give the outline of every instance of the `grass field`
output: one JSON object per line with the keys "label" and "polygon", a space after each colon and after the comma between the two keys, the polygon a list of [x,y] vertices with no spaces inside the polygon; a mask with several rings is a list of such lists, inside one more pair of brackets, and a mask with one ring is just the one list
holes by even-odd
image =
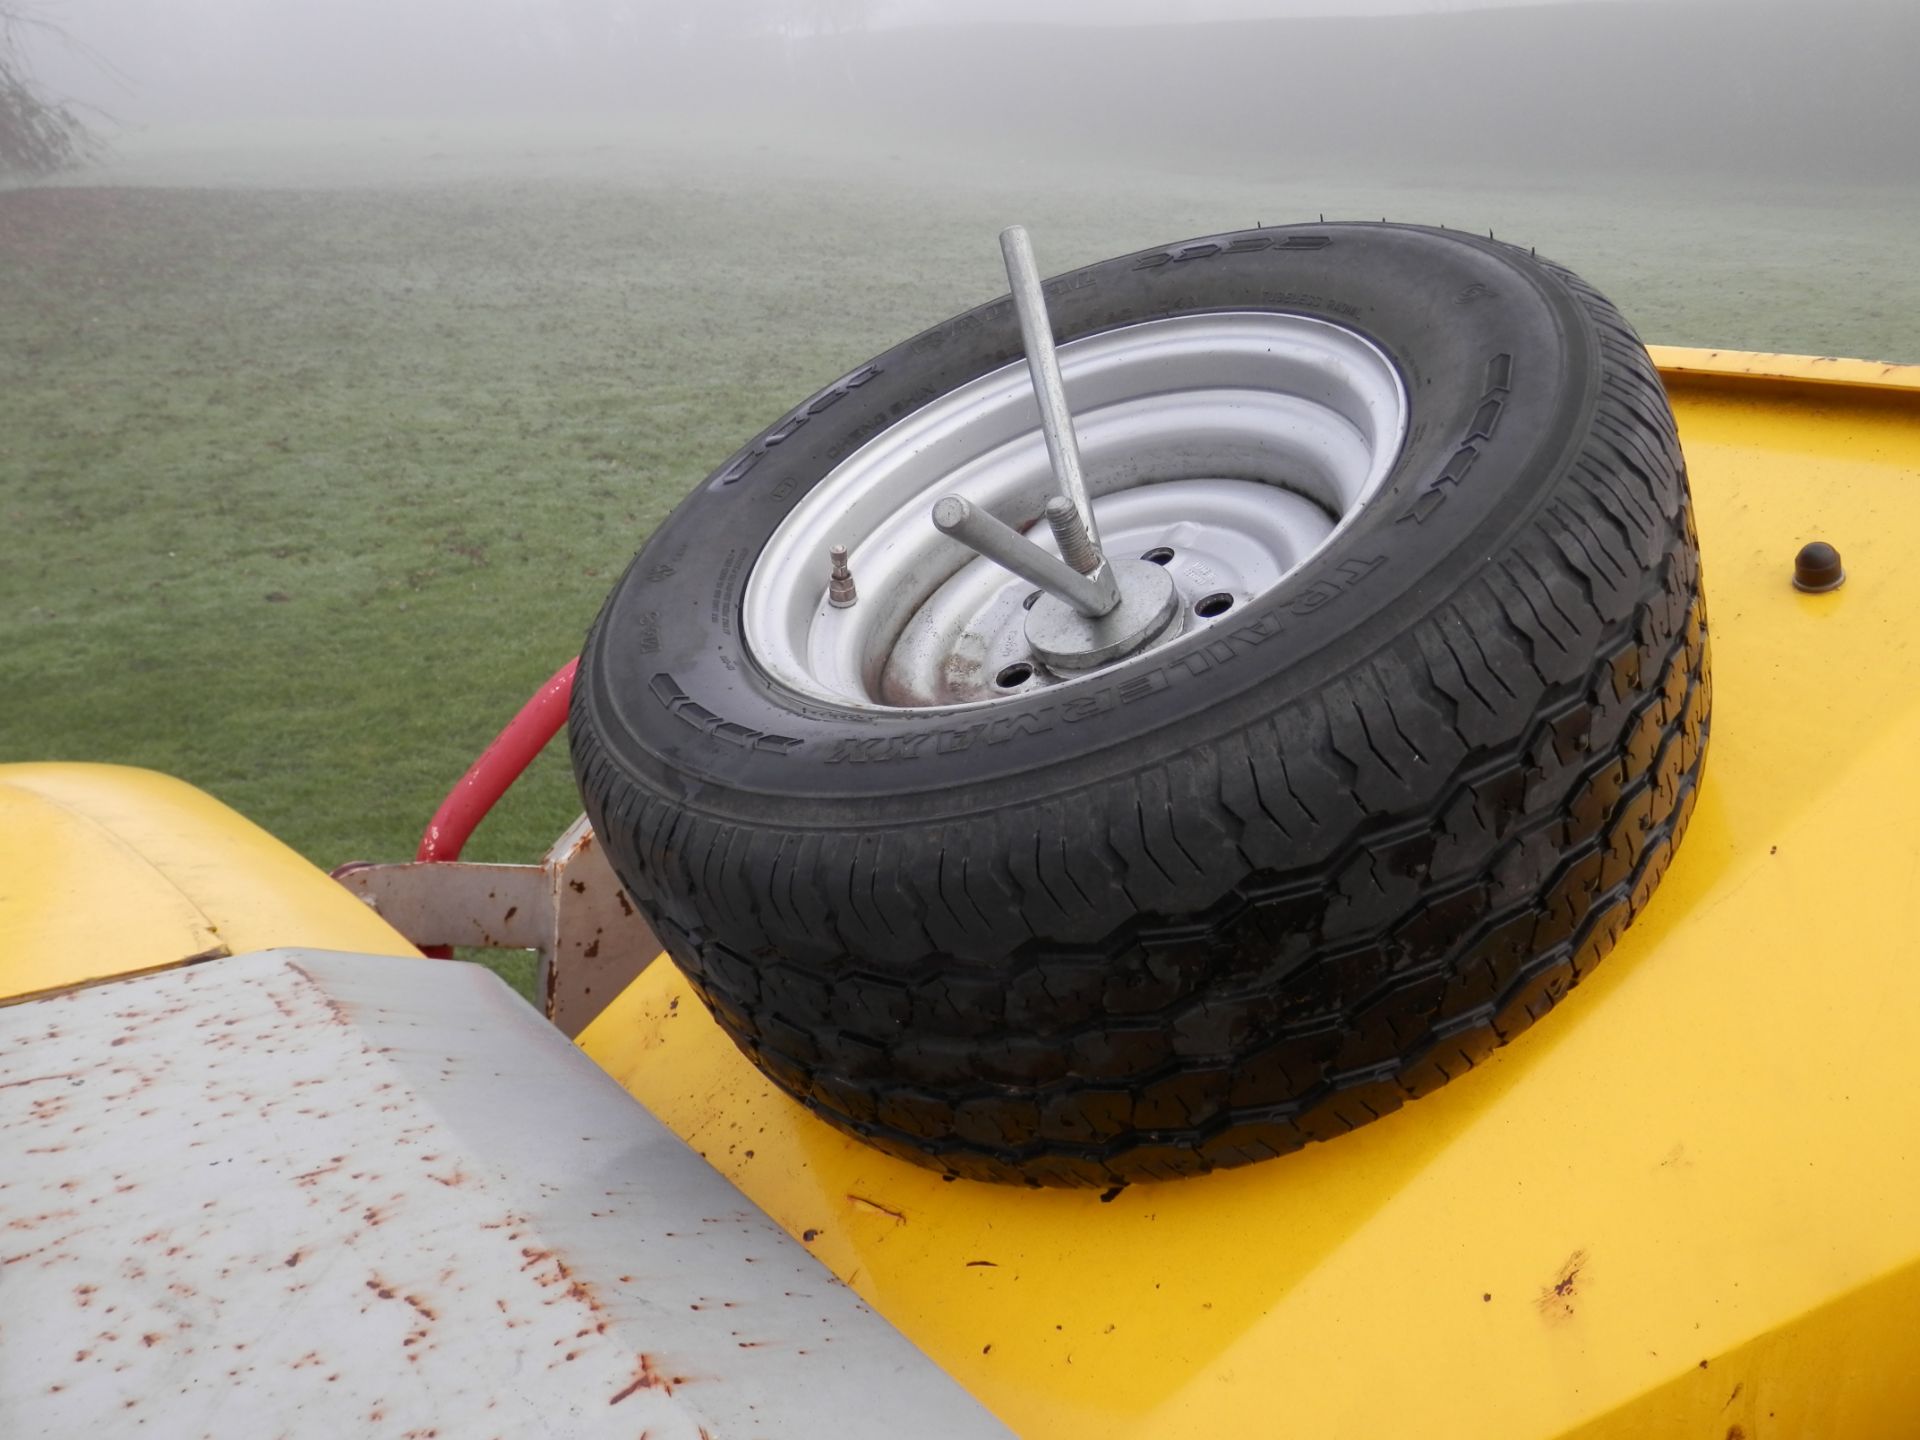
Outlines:
{"label": "grass field", "polygon": [[[128,139],[110,166],[57,187],[0,192],[0,759],[93,759],[157,767],[205,787],[321,862],[405,855],[449,782],[540,680],[571,653],[621,565],[687,488],[787,405],[902,335],[1002,291],[995,231],[1016,218],[1033,228],[1048,269],[1253,221],[1381,215],[1486,229],[1539,246],[1607,290],[1650,340],[1920,360],[1920,276],[1911,263],[1920,196],[1902,189],[1782,187],[1570,176],[1527,179],[1177,172],[1108,162],[1047,168],[988,154],[931,154],[879,140],[584,127],[159,134]],[[476,858],[530,859],[578,810],[562,747],[553,747],[474,841]]]}

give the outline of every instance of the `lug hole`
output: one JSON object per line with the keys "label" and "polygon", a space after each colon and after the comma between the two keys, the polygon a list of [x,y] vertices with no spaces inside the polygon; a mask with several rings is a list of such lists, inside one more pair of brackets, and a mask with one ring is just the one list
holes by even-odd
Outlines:
{"label": "lug hole", "polygon": [[1023,609],[1031,610],[1041,597],[1043,592],[1038,590],[1034,590],[1027,595],[1022,603]]}
{"label": "lug hole", "polygon": [[1200,599],[1194,606],[1195,613],[1203,618],[1214,618],[1226,612],[1234,604],[1234,597],[1226,592],[1215,592]]}
{"label": "lug hole", "polygon": [[1004,689],[1014,689],[1030,680],[1034,673],[1034,668],[1030,663],[1022,661],[1011,664],[1003,668],[996,677],[995,682],[998,687]]}
{"label": "lug hole", "polygon": [[1174,550],[1169,547],[1161,546],[1148,550],[1141,555],[1141,559],[1154,564],[1164,566],[1170,563],[1174,556]]}

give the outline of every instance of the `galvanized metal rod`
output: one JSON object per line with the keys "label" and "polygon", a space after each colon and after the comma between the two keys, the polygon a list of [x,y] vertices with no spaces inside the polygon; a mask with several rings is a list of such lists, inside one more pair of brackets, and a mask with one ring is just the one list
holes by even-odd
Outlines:
{"label": "galvanized metal rod", "polygon": [[1000,242],[1038,406],[1049,459],[1059,489],[1079,512],[1097,565],[1104,558],[1084,474],[1079,447],[1060,372],[1052,328],[1030,238],[1024,226],[1014,225],[1001,231]]}
{"label": "galvanized metal rod", "polygon": [[1114,610],[1120,601],[1110,567],[1103,566],[1101,575],[1085,575],[1034,544],[1010,526],[958,496],[945,496],[934,505],[932,515],[935,527],[1057,598],[1088,618],[1098,618]]}
{"label": "galvanized metal rod", "polygon": [[1094,546],[1073,503],[1063,495],[1053,495],[1046,503],[1043,513],[1052,530],[1063,560],[1081,574],[1095,575],[1104,568],[1104,561]]}

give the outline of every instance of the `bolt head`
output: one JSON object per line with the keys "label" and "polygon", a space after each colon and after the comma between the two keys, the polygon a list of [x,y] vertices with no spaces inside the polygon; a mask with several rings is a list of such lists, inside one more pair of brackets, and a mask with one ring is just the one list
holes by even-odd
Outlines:
{"label": "bolt head", "polygon": [[1795,587],[1803,592],[1820,593],[1838,588],[1845,581],[1845,574],[1838,551],[1828,542],[1815,540],[1803,546],[1795,558],[1793,582]]}

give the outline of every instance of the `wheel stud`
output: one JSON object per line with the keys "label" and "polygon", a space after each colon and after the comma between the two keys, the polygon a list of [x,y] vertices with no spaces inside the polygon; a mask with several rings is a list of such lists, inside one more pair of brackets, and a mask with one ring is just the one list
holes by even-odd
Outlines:
{"label": "wheel stud", "polygon": [[1093,546],[1079,512],[1072,501],[1061,495],[1054,495],[1045,503],[1044,514],[1052,530],[1063,559],[1081,574],[1091,575],[1099,568],[1101,557]]}

